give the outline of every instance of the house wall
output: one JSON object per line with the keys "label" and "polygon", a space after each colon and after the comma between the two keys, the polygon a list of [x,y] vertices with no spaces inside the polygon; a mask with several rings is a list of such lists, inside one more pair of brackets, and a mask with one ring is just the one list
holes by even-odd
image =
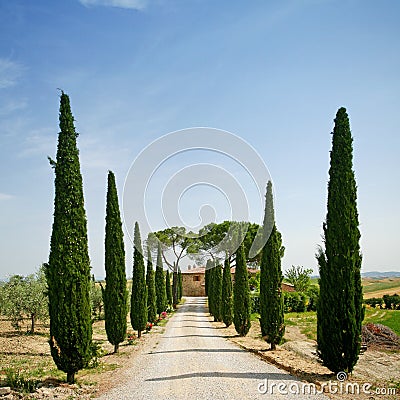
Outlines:
{"label": "house wall", "polygon": [[182,273],[182,286],[183,296],[196,297],[201,297],[205,296],[205,288],[204,273],[198,273],[200,274],[192,273]]}

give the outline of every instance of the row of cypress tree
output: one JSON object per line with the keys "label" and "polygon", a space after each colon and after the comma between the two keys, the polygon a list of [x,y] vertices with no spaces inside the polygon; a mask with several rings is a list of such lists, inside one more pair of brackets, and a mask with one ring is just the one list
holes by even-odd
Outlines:
{"label": "row of cypress tree", "polygon": [[[118,352],[119,344],[125,340],[127,324],[127,283],[125,271],[125,256],[122,225],[118,203],[118,199],[114,174],[109,170],[107,195],[106,218],[105,253],[106,285],[104,292],[105,316],[105,325],[108,339],[114,346],[114,352]],[[139,225],[135,222],[134,235],[134,249],[130,316],[132,328],[138,331],[138,337],[141,338],[141,332],[146,328],[147,322],[154,323],[157,319],[157,314],[161,314],[167,307],[167,291],[168,277],[164,277],[160,245],[158,249],[156,271],[154,272],[151,252],[149,246],[147,254],[147,269],[145,274],[143,253]]]}
{"label": "row of cypress tree", "polygon": [[[55,172],[54,218],[51,237],[49,261],[45,266],[45,272],[48,288],[50,324],[50,348],[52,356],[58,368],[67,373],[67,381],[73,384],[76,372],[85,367],[92,357],[92,325],[89,295],[90,287],[90,263],[88,249],[87,226],[78,148],[76,140],[79,134],[75,131],[74,121],[68,96],[62,90],[60,100],[59,131],[56,161],[48,158]],[[121,218],[114,174],[109,170],[106,205],[105,254],[106,286],[103,291],[105,315],[105,327],[109,342],[114,345],[114,351],[118,352],[119,344],[125,340],[127,327],[128,299],[127,283],[125,269],[125,253]],[[133,329],[138,330],[138,338],[146,327],[147,322],[154,322],[159,314],[167,309],[167,305],[172,303],[169,273],[164,276],[160,246],[158,252],[156,271],[154,275],[150,251],[148,255],[147,271],[146,276],[139,227],[136,222],[134,233],[134,255],[130,319]]]}
{"label": "row of cypress tree", "polygon": [[[126,337],[127,295],[125,271],[125,261],[123,255],[123,237],[121,220],[119,215],[118,200],[116,195],[115,180],[113,173],[109,171],[109,187],[108,192],[115,193],[111,199],[112,205],[108,205],[109,198],[107,198],[106,237],[106,287],[104,291],[106,329],[108,339],[115,347],[115,352],[119,351],[118,346]],[[141,332],[146,329],[147,323],[154,323],[160,315],[171,303],[170,289],[169,274],[164,275],[160,244],[158,248],[156,270],[154,272],[151,252],[148,246],[147,251],[147,270],[145,271],[143,252],[139,227],[136,221],[134,231],[134,247],[130,317],[132,328],[138,332],[138,338],[142,337]],[[113,231],[108,232],[108,220],[113,220],[114,224],[118,226],[118,235]],[[110,214],[113,210],[118,210],[114,215]],[[107,240],[112,235],[113,239]],[[115,260],[119,261],[118,265]]]}
{"label": "row of cypress tree", "polygon": [[[262,249],[260,285],[260,321],[262,336],[274,349],[283,337],[284,331],[284,315],[283,298],[281,288],[282,277],[281,266],[281,259],[283,252],[281,236],[275,227],[272,188],[272,184],[269,180],[267,187],[265,213],[262,232],[264,245]],[[206,266],[206,288],[209,304],[209,311],[214,317],[214,321],[223,321],[227,327],[234,323],[236,331],[242,336],[246,336],[251,326],[251,307],[250,290],[243,242],[235,252],[235,266],[234,284],[232,288],[231,271],[229,257],[225,257],[223,272],[221,266],[209,260]]]}
{"label": "row of cypress tree", "polygon": [[[50,324],[50,350],[57,367],[67,373],[67,381],[73,384],[76,372],[88,364],[92,355],[91,346],[92,331],[89,295],[90,279],[90,263],[88,251],[87,226],[76,133],[68,95],[62,92],[60,100],[59,131],[56,161],[49,159],[55,173],[54,218],[51,237],[49,261],[45,270],[48,287]],[[320,272],[320,300],[317,307],[318,327],[318,352],[325,365],[333,371],[352,371],[358,359],[361,342],[361,326],[364,314],[362,304],[360,235],[358,221],[356,183],[353,169],[352,140],[349,121],[346,109],[340,108],[337,113],[333,133],[328,190],[328,210],[324,230],[325,251],[321,248],[317,256]],[[104,291],[107,335],[116,352],[126,333],[127,298],[122,227],[120,216],[114,175],[110,172],[108,179],[106,230],[106,287]],[[262,250],[260,286],[260,321],[263,338],[274,348],[284,334],[283,306],[281,287],[282,275],[281,270],[282,244],[281,235],[276,229],[272,199],[272,184],[268,181],[263,232],[268,237]],[[233,305],[228,274],[229,262],[225,262],[223,275],[221,266],[208,265],[206,286],[210,301],[210,309],[216,320],[223,320],[228,325],[232,320],[232,307],[234,325],[240,335],[246,335],[250,327],[250,304],[248,276],[243,244],[236,251],[235,282],[233,288]],[[149,320],[166,305],[163,293],[158,301],[156,288],[164,293],[160,249],[157,259],[157,284],[153,283],[152,261],[149,256],[147,275],[145,271],[139,226],[135,223],[133,279],[131,302],[131,323],[139,336]],[[173,303],[168,271],[166,272],[165,296],[168,302]],[[182,277],[179,270],[178,276],[178,297],[182,297]]]}
{"label": "row of cypress tree", "polygon": [[[319,265],[320,281],[320,295],[317,307],[317,333],[318,353],[325,366],[334,372],[345,371],[351,373],[358,360],[361,343],[361,331],[364,314],[361,278],[361,265],[362,257],[359,244],[360,236],[357,206],[357,189],[353,167],[353,142],[347,110],[342,107],[337,111],[332,138],[332,150],[330,154],[330,163],[328,189],[327,214],[323,227],[325,248],[320,248],[316,256]],[[263,228],[264,244],[262,248],[260,282],[260,323],[262,336],[274,350],[283,337],[285,330],[283,307],[281,260],[284,250],[281,237],[275,223],[272,190],[272,183],[268,181]],[[242,245],[236,252],[236,263],[235,280],[233,288],[233,311],[230,306],[232,285],[224,268],[224,278],[222,282],[220,275],[221,267],[209,261],[206,270],[206,291],[209,301],[209,309],[215,321],[224,321],[227,327],[232,323],[232,314],[236,331],[241,335],[246,335],[250,327],[250,301],[247,269]],[[227,257],[225,265],[230,264]]]}

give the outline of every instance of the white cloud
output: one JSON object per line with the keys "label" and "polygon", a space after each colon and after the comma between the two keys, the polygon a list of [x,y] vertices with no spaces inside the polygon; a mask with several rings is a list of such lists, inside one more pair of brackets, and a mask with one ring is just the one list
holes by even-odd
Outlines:
{"label": "white cloud", "polygon": [[24,67],[20,64],[4,58],[0,58],[0,89],[6,88],[15,85],[22,74]]}
{"label": "white cloud", "polygon": [[43,128],[41,129],[31,130],[30,134],[25,138],[22,144],[22,149],[19,153],[18,156],[22,158],[36,156],[41,155],[44,159],[48,156],[52,156],[56,149],[57,139],[57,135],[53,129],[49,128]]}
{"label": "white cloud", "polygon": [[14,196],[8,194],[0,193],[0,201],[12,199]]}
{"label": "white cloud", "polygon": [[79,0],[81,4],[82,4],[87,7],[94,6],[105,6],[121,8],[140,10],[143,10],[146,6],[148,2],[148,0]]}
{"label": "white cloud", "polygon": [[3,102],[0,102],[0,116],[6,116],[13,113],[17,111],[20,111],[26,108],[28,104],[26,99],[22,99],[18,100],[10,99],[12,100],[7,100]]}

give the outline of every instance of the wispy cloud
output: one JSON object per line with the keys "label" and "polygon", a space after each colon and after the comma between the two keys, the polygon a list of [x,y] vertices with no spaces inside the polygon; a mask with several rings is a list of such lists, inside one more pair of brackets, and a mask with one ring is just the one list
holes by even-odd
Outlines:
{"label": "wispy cloud", "polygon": [[6,116],[13,113],[17,111],[20,111],[26,108],[28,104],[26,99],[14,100],[16,99],[12,99],[2,102],[0,100],[0,116]]}
{"label": "wispy cloud", "polygon": [[15,85],[22,74],[24,70],[23,65],[17,63],[5,58],[0,58],[0,89],[2,89]]}
{"label": "wispy cloud", "polygon": [[129,9],[142,10],[147,6],[149,0],[79,0],[81,4],[87,7],[94,6],[105,6],[121,8]]}
{"label": "wispy cloud", "polygon": [[9,194],[1,193],[0,194],[0,201],[7,200],[14,198],[14,196]]}
{"label": "wispy cloud", "polygon": [[82,138],[79,142],[81,163],[84,168],[106,170],[111,169],[115,169],[117,165],[126,163],[130,164],[127,158],[129,155],[129,150],[109,142],[104,143],[95,139]]}
{"label": "wispy cloud", "polygon": [[19,157],[23,158],[35,156],[40,155],[45,158],[49,155],[52,157],[56,147],[57,136],[51,128],[43,128],[34,130],[25,138],[22,144],[22,149],[18,155]]}

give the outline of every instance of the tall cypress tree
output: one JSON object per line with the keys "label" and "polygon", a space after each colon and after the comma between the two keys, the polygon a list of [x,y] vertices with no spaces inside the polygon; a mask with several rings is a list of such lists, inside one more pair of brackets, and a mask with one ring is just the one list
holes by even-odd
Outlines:
{"label": "tall cypress tree", "polygon": [[214,270],[213,275],[213,294],[214,308],[213,313],[214,317],[214,321],[222,321],[222,268],[220,264],[218,264],[212,269]]}
{"label": "tall cypress tree", "polygon": [[148,318],[147,317],[147,290],[145,276],[145,270],[139,226],[136,221],[134,232],[134,257],[133,266],[132,285],[131,306],[130,315],[132,328],[138,331],[138,338],[141,338],[141,331],[145,330]]}
{"label": "tall cypress tree", "polygon": [[179,266],[178,273],[178,301],[180,302],[182,298],[183,294],[183,286],[182,273],[180,268]]}
{"label": "tall cypress tree", "polygon": [[167,269],[165,278],[166,286],[166,292],[167,302],[170,307],[171,307],[173,302],[172,291],[170,279],[169,269],[168,271]]}
{"label": "tall cypress tree", "polygon": [[281,260],[282,252],[281,248],[282,242],[280,233],[277,231],[275,222],[273,202],[272,184],[270,180],[267,185],[265,212],[263,225],[264,243],[262,251],[260,279],[260,323],[262,336],[267,342],[271,344],[271,349],[275,350],[277,345],[281,340],[285,332],[284,317],[283,295],[281,287],[282,281]]}
{"label": "tall cypress tree", "polygon": [[205,295],[208,296],[209,277],[210,273],[209,267],[208,269],[206,265],[205,272],[205,277],[204,275],[205,283]]}
{"label": "tall cypress tree", "polygon": [[229,258],[227,257],[224,263],[223,275],[222,284],[222,310],[221,308],[222,319],[227,328],[232,324],[233,320],[233,306],[232,289],[232,285],[231,272]]}
{"label": "tall cypress tree", "polygon": [[156,321],[157,317],[156,294],[155,282],[155,278],[152,261],[150,248],[148,246],[148,254],[146,279],[147,291],[147,298],[148,318],[148,322],[152,323]]}
{"label": "tall cypress tree", "polygon": [[178,278],[178,268],[175,262],[173,263],[172,282],[172,294],[173,302],[172,300],[173,306],[173,308],[176,309],[179,301],[178,295],[179,297]]}
{"label": "tall cypress tree", "polygon": [[215,274],[214,264],[212,260],[207,260],[206,267],[206,271],[208,271],[208,290],[207,288],[208,296],[208,306],[210,315],[214,315],[214,272]]}
{"label": "tall cypress tree", "polygon": [[62,91],[60,102],[59,131],[56,162],[49,159],[55,170],[55,185],[54,218],[51,238],[49,260],[46,270],[49,297],[50,337],[49,343],[53,359],[59,369],[67,373],[67,381],[72,384],[75,379],[75,373],[86,366],[91,357],[91,347],[92,331],[90,301],[89,295],[90,289],[90,263],[88,251],[87,226],[79,158],[79,153],[76,141],[78,135],[75,130],[73,116],[71,111],[69,97]]}
{"label": "tall cypress tree", "polygon": [[159,315],[166,310],[167,305],[166,284],[164,275],[162,259],[161,250],[161,245],[162,244],[158,243],[158,247],[157,260],[155,276],[156,301],[157,312]]}
{"label": "tall cypress tree", "polygon": [[236,260],[235,279],[233,288],[234,296],[234,323],[237,333],[241,336],[246,336],[251,326],[250,316],[251,314],[251,306],[250,291],[248,279],[248,274],[244,250],[243,244],[242,242],[236,252]]}
{"label": "tall cypress tree", "polygon": [[125,255],[122,224],[120,214],[115,178],[113,172],[109,171],[108,176],[108,185],[106,209],[105,250],[105,259],[106,285],[104,293],[105,327],[107,335],[108,341],[114,345],[114,352],[117,353],[119,349],[119,344],[125,340],[127,327],[127,315],[128,311],[127,302],[127,284],[125,268]]}
{"label": "tall cypress tree", "polygon": [[317,257],[320,275],[320,295],[317,308],[317,330],[318,352],[325,365],[334,372],[344,371],[348,372],[352,371],[358,359],[361,342],[361,326],[363,318],[361,277],[360,272],[361,265],[359,221],[358,222],[356,183],[353,168],[353,150],[349,119],[345,108],[340,108],[336,115],[332,141],[332,150],[330,156],[327,211],[326,221],[323,226],[324,233],[325,251],[321,248]]}

